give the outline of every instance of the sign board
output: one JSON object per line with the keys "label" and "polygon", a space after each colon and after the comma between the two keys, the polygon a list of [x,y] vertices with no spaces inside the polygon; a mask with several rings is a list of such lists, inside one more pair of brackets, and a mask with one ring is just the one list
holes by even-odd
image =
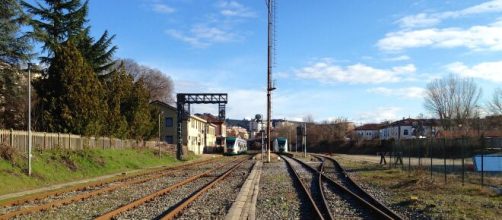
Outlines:
{"label": "sign board", "polygon": [[[502,172],[502,154],[493,154],[491,155],[484,155],[483,158],[483,171],[492,172]],[[482,159],[481,155],[476,155],[473,157],[473,161],[475,168],[475,170],[481,172],[482,168]]]}

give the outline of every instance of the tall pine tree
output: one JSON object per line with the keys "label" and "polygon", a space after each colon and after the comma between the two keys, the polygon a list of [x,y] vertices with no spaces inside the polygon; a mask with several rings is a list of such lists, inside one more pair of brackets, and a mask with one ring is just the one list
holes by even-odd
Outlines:
{"label": "tall pine tree", "polygon": [[22,4],[35,17],[30,21],[34,29],[32,34],[37,40],[44,43],[43,49],[49,55],[41,58],[42,61],[49,64],[54,55],[54,50],[58,45],[67,41],[73,39],[81,53],[93,69],[95,73],[102,73],[110,67],[113,63],[112,61],[113,55],[117,48],[116,46],[111,46],[114,35],[110,37],[106,30],[97,41],[90,35],[90,27],[86,26],[88,11],[88,0],[83,3],[79,0],[44,0],[45,4],[37,3],[36,6],[23,1]]}
{"label": "tall pine tree", "polygon": [[102,133],[104,117],[106,114],[106,104],[104,100],[104,91],[100,82],[90,66],[82,56],[80,52],[70,40],[55,48],[53,59],[45,77],[37,84],[40,98],[39,109],[42,110],[42,116],[43,130],[54,132],[68,132],[86,135],[98,135]]}
{"label": "tall pine tree", "polygon": [[30,56],[31,46],[29,41],[29,37],[20,31],[21,27],[27,20],[27,18],[17,0],[2,0],[0,3],[0,61],[11,64],[17,64],[22,61],[26,61]]}

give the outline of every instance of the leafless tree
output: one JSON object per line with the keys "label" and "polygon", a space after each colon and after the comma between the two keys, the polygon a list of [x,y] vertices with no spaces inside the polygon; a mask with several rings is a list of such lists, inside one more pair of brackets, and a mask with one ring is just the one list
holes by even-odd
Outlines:
{"label": "leafless tree", "polygon": [[132,76],[133,76],[135,80],[142,79],[144,83],[150,94],[150,101],[158,100],[163,102],[170,103],[174,102],[174,85],[172,79],[161,71],[157,69],[150,68],[150,67],[138,64],[137,62],[131,59],[125,59],[118,61],[118,65],[122,64],[127,72]]}
{"label": "leafless tree", "polygon": [[441,121],[444,129],[448,129],[452,128],[454,122],[458,125],[463,125],[467,130],[469,119],[475,116],[476,107],[482,92],[480,87],[470,78],[461,78],[451,74],[443,78],[434,80],[427,85],[424,103],[425,108],[438,117]]}
{"label": "leafless tree", "polygon": [[488,101],[488,109],[492,114],[497,115],[502,115],[502,89],[500,88],[499,88],[494,91],[492,99],[489,103]]}

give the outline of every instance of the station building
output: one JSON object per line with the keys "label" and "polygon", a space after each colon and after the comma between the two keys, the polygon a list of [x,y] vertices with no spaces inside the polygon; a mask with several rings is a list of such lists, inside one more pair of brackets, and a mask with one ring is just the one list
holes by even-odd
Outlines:
{"label": "station building", "polygon": [[[184,146],[186,146],[188,150],[193,152],[196,154],[201,154],[205,152],[212,151],[211,149],[216,147],[216,125],[215,125],[200,117],[191,114],[187,121],[183,121],[182,128],[183,128],[182,135],[182,142]],[[155,101],[150,104],[159,108],[160,112],[159,116],[160,120],[160,129],[161,141],[171,144],[176,145],[178,140],[177,133],[177,109],[169,104],[159,101]]]}

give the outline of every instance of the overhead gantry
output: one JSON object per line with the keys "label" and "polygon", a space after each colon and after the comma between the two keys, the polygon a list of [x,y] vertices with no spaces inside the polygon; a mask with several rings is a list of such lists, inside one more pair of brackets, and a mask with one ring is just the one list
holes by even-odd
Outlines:
{"label": "overhead gantry", "polygon": [[228,102],[228,95],[225,93],[177,93],[177,137],[178,137],[176,153],[178,160],[184,160],[187,153],[183,151],[183,146],[182,127],[183,121],[187,121],[190,116],[190,104],[218,104],[218,116],[220,120],[225,120],[226,113],[225,109]]}

